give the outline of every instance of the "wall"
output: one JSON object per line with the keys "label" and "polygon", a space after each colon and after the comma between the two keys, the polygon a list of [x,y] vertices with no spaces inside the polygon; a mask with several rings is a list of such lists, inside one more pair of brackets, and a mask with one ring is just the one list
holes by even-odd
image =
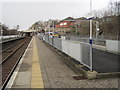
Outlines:
{"label": "wall", "polygon": [[106,50],[113,52],[119,52],[120,54],[120,47],[119,49],[120,41],[114,40],[106,40]]}

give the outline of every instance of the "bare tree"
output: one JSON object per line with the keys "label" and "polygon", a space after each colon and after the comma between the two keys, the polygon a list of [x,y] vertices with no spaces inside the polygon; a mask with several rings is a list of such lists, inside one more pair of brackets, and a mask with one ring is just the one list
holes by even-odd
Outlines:
{"label": "bare tree", "polygon": [[120,30],[119,32],[120,27],[119,22],[120,24],[119,20],[120,14],[119,15],[120,2],[110,2],[108,6],[109,7],[105,9],[100,11],[99,9],[97,16],[100,18],[100,26],[101,24],[100,28],[103,29],[104,34],[106,38],[113,39],[117,39],[119,36]]}
{"label": "bare tree", "polygon": [[2,24],[2,28],[3,32],[2,34],[4,35],[8,35],[8,27],[4,24]]}

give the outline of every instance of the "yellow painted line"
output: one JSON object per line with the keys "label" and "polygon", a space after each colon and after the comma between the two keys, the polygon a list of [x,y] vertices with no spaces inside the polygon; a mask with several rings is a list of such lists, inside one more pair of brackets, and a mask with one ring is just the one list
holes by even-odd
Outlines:
{"label": "yellow painted line", "polygon": [[35,36],[33,39],[34,40],[33,47],[33,53],[32,66],[32,75],[31,79],[32,77],[31,82],[31,88],[44,88],[42,76],[40,66],[39,58],[38,57],[38,53],[35,40]]}

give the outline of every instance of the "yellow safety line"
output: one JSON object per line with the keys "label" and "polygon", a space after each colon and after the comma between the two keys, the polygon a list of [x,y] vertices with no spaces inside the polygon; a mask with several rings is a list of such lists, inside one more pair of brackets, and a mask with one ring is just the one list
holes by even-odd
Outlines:
{"label": "yellow safety line", "polygon": [[40,66],[40,62],[39,61],[37,49],[35,39],[35,37],[33,37],[33,42],[34,40],[33,47],[33,53],[32,66],[32,75],[31,84],[31,88],[44,88],[42,77]]}

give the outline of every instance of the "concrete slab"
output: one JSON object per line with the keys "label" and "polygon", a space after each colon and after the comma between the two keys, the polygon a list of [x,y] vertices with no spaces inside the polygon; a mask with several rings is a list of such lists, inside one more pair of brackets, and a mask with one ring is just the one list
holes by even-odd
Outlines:
{"label": "concrete slab", "polygon": [[16,78],[16,80],[14,84],[15,85],[24,85],[22,86],[26,85],[30,85],[31,83],[30,79],[31,81],[31,75],[30,77],[31,73],[32,72],[27,71],[25,72],[20,72]]}
{"label": "concrete slab", "polygon": [[[17,90],[22,88],[30,88],[30,86],[28,85],[16,85],[11,88],[17,88]],[[25,89],[25,90],[26,90],[27,89]]]}

